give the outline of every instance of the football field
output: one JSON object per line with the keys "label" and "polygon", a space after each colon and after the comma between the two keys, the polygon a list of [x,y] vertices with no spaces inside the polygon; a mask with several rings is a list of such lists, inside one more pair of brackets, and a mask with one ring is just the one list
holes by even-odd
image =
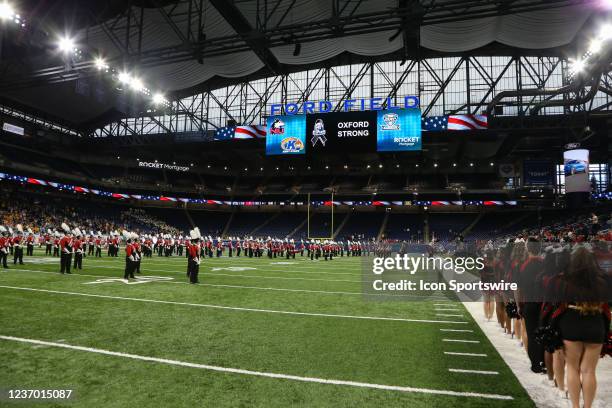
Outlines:
{"label": "football field", "polygon": [[121,282],[125,258],[84,258],[84,268],[69,275],[59,275],[59,259],[38,255],[25,258],[25,265],[0,271],[0,389],[73,389],[69,402],[0,402],[4,406],[142,407],[149,406],[178,407],[208,406],[223,407],[286,407],[290,406],[337,407],[534,407],[529,397],[463,305],[439,295],[416,294],[409,301],[362,294],[361,258],[345,258],[314,262],[298,256],[295,260],[259,258],[218,258],[202,260],[199,286],[186,283],[186,259],[180,256],[143,258],[141,278],[128,284]]}

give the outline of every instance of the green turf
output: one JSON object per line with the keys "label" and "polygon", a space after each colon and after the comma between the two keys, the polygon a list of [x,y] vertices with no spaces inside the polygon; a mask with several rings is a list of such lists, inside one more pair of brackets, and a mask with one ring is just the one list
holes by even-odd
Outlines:
{"label": "green turf", "polygon": [[[511,401],[358,388],[342,385],[316,384],[227,373],[134,360],[79,351],[0,340],[0,388],[74,388],[75,399],[57,406],[99,407],[286,406],[397,406],[534,407],[525,391],[462,305],[458,303],[464,318],[437,317],[433,304],[445,300],[422,298],[399,301],[361,294],[361,259],[343,258],[328,262],[311,262],[298,258],[290,265],[271,264],[270,259],[206,259],[201,266],[201,285],[188,285],[184,257],[143,259],[142,274],[171,277],[171,281],[128,285],[118,282],[89,284],[97,279],[122,276],[123,258],[84,259],[84,269],[69,276],[58,275],[59,261],[38,257],[0,274],[0,285],[7,286],[189,304],[159,303],[0,288],[0,335],[28,338],[186,362],[300,376],[432,389],[513,396]],[[448,320],[466,322],[457,324],[355,319],[343,317],[285,314],[203,307],[197,305],[220,305],[229,307],[350,316],[366,316],[424,320]],[[499,371],[497,376],[451,373],[447,368]],[[488,358],[443,355],[443,351],[486,353]],[[479,340],[479,344],[441,342],[443,338]],[[440,328],[471,329],[473,333],[440,332]],[[256,268],[245,270],[212,270],[229,267]],[[31,403],[31,407],[55,406],[51,403]],[[10,405],[29,406],[25,401]]]}

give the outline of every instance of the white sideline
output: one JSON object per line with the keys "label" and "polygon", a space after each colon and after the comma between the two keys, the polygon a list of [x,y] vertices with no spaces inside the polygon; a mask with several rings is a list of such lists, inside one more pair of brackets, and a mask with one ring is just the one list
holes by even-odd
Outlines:
{"label": "white sideline", "polygon": [[131,359],[185,367],[195,368],[213,371],[262,377],[289,380],[312,383],[338,385],[373,389],[406,392],[407,393],[418,393],[465,397],[470,397],[503,400],[511,400],[514,398],[508,395],[490,394],[419,388],[350,381],[312,377],[304,377],[300,376],[276,373],[255,371],[250,370],[217,366],[193,363],[167,359],[116,352],[107,350],[31,339],[0,335],[0,339],[10,341],[48,346],[81,351]]}
{"label": "white sideline", "polygon": [[[410,295],[382,294],[372,293],[353,292],[341,291],[326,291],[320,290],[298,289],[283,288],[263,287],[238,285],[199,283],[195,286],[204,286],[220,288],[226,288],[249,289],[275,291],[297,292],[323,294],[357,295],[362,296],[370,296],[393,297],[409,299],[413,298],[418,299],[424,298],[424,300],[431,299],[439,299],[440,297],[436,296],[418,295],[414,294]],[[117,277],[112,275],[93,275],[73,272],[73,273],[63,276],[79,276],[99,278]],[[58,272],[45,271],[30,269],[23,269],[14,269],[11,271],[23,271],[46,274],[58,275]],[[168,281],[164,280],[155,282],[160,283],[183,284],[189,285],[189,282]]]}
{"label": "white sideline", "polygon": [[58,294],[99,298],[153,303],[208,308],[228,310],[291,315],[321,317],[368,320],[410,322],[429,323],[458,324],[467,324],[467,322],[461,321],[427,320],[419,319],[412,319],[385,317],[334,314],[301,312],[265,309],[235,307],[218,305],[205,304],[158,300],[150,299],[126,297],[74,292],[61,291],[0,285],[0,288],[18,290]]}
{"label": "white sideline", "polygon": [[472,370],[458,369],[448,368],[449,372],[462,373],[474,374],[493,375],[498,375],[499,373],[500,372],[494,371],[490,371]]}
{"label": "white sideline", "polygon": [[480,343],[480,342],[476,340],[472,340],[454,339],[446,339],[446,338],[442,340],[445,342],[453,342],[470,343]]}
{"label": "white sideline", "polygon": [[454,352],[446,352],[445,350],[444,354],[449,355],[468,356],[483,357],[487,357],[487,354],[476,353],[472,353]]}
{"label": "white sideline", "polygon": [[440,329],[440,331],[449,332],[473,332],[473,330],[465,329]]}

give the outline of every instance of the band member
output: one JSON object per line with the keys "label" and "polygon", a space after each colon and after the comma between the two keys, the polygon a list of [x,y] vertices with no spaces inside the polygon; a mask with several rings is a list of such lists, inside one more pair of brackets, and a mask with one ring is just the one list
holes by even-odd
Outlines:
{"label": "band member", "polygon": [[242,245],[238,236],[236,239],[236,257],[240,257],[241,249]]}
{"label": "band member", "polygon": [[87,255],[90,256],[94,256],[95,248],[95,238],[93,232],[92,232],[89,237],[87,241]]}
{"label": "band member", "polygon": [[23,235],[23,229],[20,223],[17,226],[17,234],[13,237],[12,241],[13,247],[13,264],[17,264],[18,261],[20,265],[23,265],[23,249],[22,242],[23,238],[22,233]]}
{"label": "band member", "polygon": [[28,228],[28,235],[26,238],[26,255],[29,256],[33,256],[34,246],[34,235],[31,229]]}
{"label": "band member", "polygon": [[7,261],[9,250],[8,248],[9,244],[8,230],[4,226],[0,226],[0,262],[4,269],[8,269]]}
{"label": "band member", "polygon": [[53,244],[51,235],[48,230],[44,235],[43,241],[45,246],[45,256],[52,256],[52,250]]}
{"label": "band member", "polygon": [[82,234],[78,228],[74,230],[75,238],[73,242],[74,261],[73,265],[73,269],[77,269],[82,270],[82,263],[83,255],[85,244],[81,238]]}
{"label": "band member", "polygon": [[199,243],[200,239],[200,233],[199,228],[196,228],[190,232],[191,243],[187,247],[188,261],[187,274],[189,278],[191,284],[196,284],[199,282],[198,277],[199,273],[200,257],[200,247]]}
{"label": "band member", "polygon": [[175,242],[176,250],[176,255],[179,256],[183,256],[184,251],[185,247],[185,241],[182,236],[178,236]]}
{"label": "band member", "polygon": [[53,245],[53,257],[60,257],[60,238],[61,236],[58,230],[54,232]]}
{"label": "band member", "polygon": [[228,253],[228,257],[232,257],[233,255],[233,237],[229,237],[229,239],[227,243]]}
{"label": "band member", "polygon": [[103,244],[101,235],[99,232],[98,235],[96,237],[94,242],[95,246],[95,257],[100,258],[102,257],[102,248]]}
{"label": "band member", "polygon": [[72,257],[73,249],[72,251],[73,240],[72,233],[70,229],[67,225],[63,223],[61,228],[65,231],[65,235],[59,240],[59,246],[61,255],[60,262],[60,273],[62,274],[66,273],[71,275],[70,266],[71,268]]}
{"label": "band member", "polygon": [[135,267],[135,263],[137,259],[137,255],[134,247],[132,243],[132,234],[126,231],[123,231],[123,234],[126,239],[126,245],[125,249],[126,255],[126,261],[124,273],[124,280],[127,284],[129,278],[135,279],[134,272]]}
{"label": "band member", "polygon": [[133,245],[136,256],[135,264],[134,265],[134,269],[136,273],[140,274],[140,267],[142,255],[141,243],[136,234],[136,238],[134,240]]}
{"label": "band member", "polygon": [[220,237],[217,238],[216,247],[216,256],[217,258],[221,257],[223,250],[223,243]]}

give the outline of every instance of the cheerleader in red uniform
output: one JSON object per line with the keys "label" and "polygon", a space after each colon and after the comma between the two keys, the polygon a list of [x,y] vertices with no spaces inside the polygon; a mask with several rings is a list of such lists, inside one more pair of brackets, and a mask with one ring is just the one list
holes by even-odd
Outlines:
{"label": "cheerleader in red uniform", "polygon": [[581,392],[585,408],[591,408],[596,392],[597,385],[596,376],[596,369],[599,358],[605,351],[604,346],[610,337],[610,307],[612,286],[609,277],[605,275],[599,266],[593,254],[585,246],[580,246],[573,251],[567,271],[559,281],[557,290],[560,297],[559,305],[552,315],[553,326],[558,328],[563,344],[567,366],[567,387],[573,408],[579,408]]}
{"label": "cheerleader in red uniform", "polygon": [[[495,276],[495,252],[492,246],[485,249],[485,263],[484,267],[480,272],[481,281],[484,283],[493,283]],[[484,314],[486,319],[490,321],[493,316],[495,308],[494,298],[495,294],[494,291],[489,290],[487,291],[483,291],[483,300]]]}
{"label": "cheerleader in red uniform", "polygon": [[[524,239],[521,238],[516,240],[513,247],[509,272],[506,281],[518,283],[521,265],[524,263],[527,258],[527,253]],[[521,343],[526,349],[527,345],[527,340],[524,334],[524,325],[520,313],[521,306],[517,297],[517,293],[513,292],[509,300],[511,308],[516,309],[517,313],[508,313],[512,319],[512,336],[516,335]]]}

